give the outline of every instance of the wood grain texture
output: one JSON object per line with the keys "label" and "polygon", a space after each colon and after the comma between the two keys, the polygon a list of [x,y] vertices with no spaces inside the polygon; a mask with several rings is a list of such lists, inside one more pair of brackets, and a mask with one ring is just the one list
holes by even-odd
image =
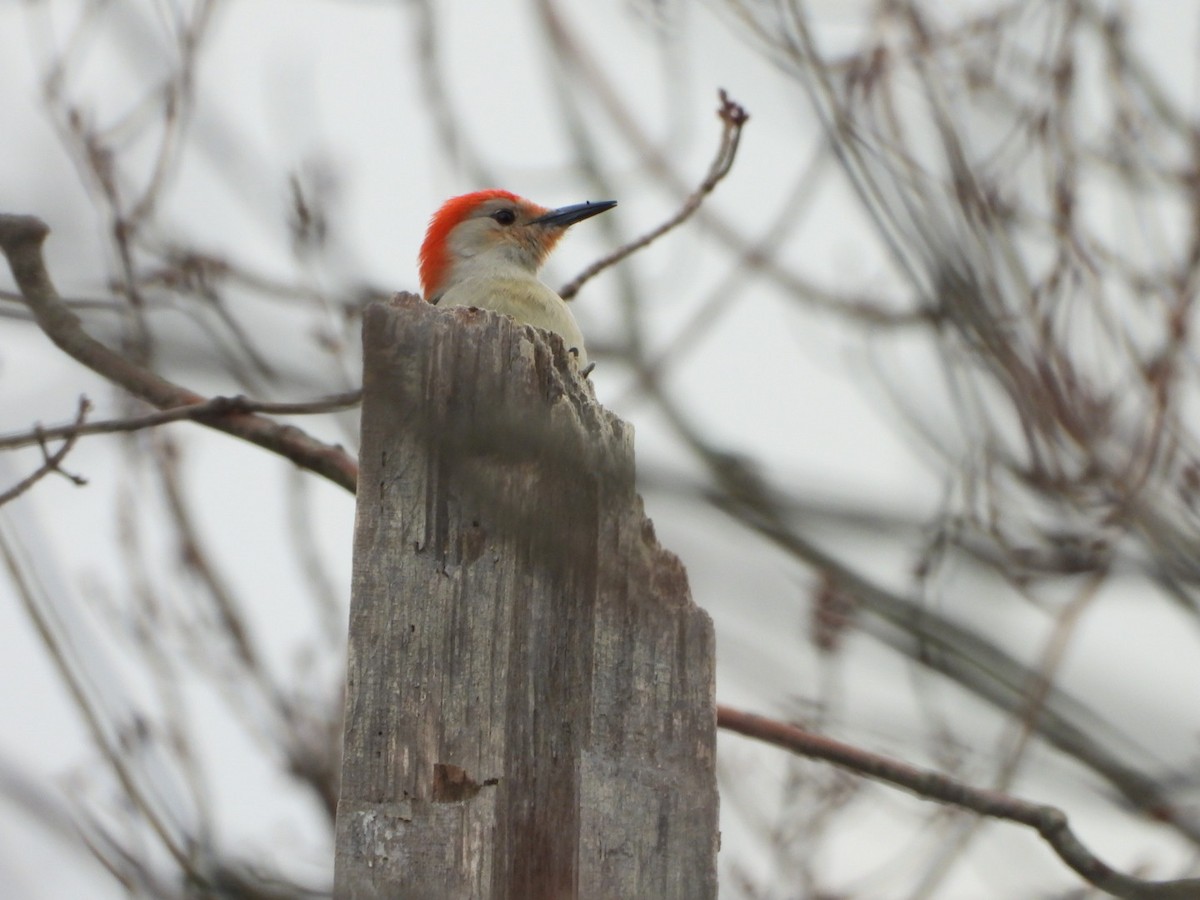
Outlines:
{"label": "wood grain texture", "polygon": [[344,764],[337,824],[336,896],[340,898],[715,898],[718,802],[715,778],[714,640],[710,617],[692,603],[683,566],[660,546],[634,489],[633,429],[600,407],[558,338],[482,310],[434,308],[412,295],[398,295],[390,304],[370,306],[364,319],[365,393],[350,627]]}

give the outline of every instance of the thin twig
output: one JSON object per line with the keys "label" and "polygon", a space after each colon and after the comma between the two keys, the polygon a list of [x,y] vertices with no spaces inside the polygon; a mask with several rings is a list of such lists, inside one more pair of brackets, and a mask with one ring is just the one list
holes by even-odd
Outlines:
{"label": "thin twig", "polygon": [[718,115],[724,125],[717,153],[703,181],[688,197],[675,215],[643,236],[628,243],[584,269],[579,275],[560,290],[560,294],[564,300],[570,300],[588,280],[656,240],[664,234],[680,225],[696,212],[707,195],[713,191],[729,172],[735,159],[743,127],[749,118],[747,110],[729,98],[723,88],[719,92],[720,104]]}
{"label": "thin twig", "polygon": [[1092,885],[1121,898],[1177,898],[1183,900],[1200,896],[1200,878],[1158,882],[1140,879],[1115,871],[1087,849],[1070,828],[1066,815],[1056,808],[1025,801],[1001,792],[971,787],[937,772],[920,768],[861,749],[780,721],[718,705],[717,710],[718,727],[766,742],[807,758],[824,760],[859,774],[906,790],[921,798],[955,806],[987,816],[1026,825],[1035,829],[1065,863]]}
{"label": "thin twig", "polygon": [[218,396],[202,402],[142,415],[85,423],[81,421],[49,427],[38,426],[28,431],[0,435],[0,450],[29,445],[44,439],[131,432],[185,420],[204,422],[214,417],[253,413],[267,413],[281,415],[303,415],[325,413],[354,406],[361,402],[361,389],[300,402],[275,402],[255,400],[244,396]]}
{"label": "thin twig", "polygon": [[32,578],[19,558],[17,549],[0,526],[0,558],[47,652],[84,720],[93,742],[122,786],[125,797],[140,811],[182,873],[201,882],[189,849],[189,836],[180,834],[169,816],[161,809],[158,797],[144,789],[131,758],[121,750],[114,738],[114,730],[118,725],[111,709],[103,709],[92,686],[87,683],[76,654],[62,635],[62,626],[51,613],[53,605],[45,595],[45,588]]}
{"label": "thin twig", "polygon": [[81,396],[75,423],[65,427],[65,441],[54,453],[50,453],[45,442],[59,436],[43,429],[35,428],[26,443],[39,443],[43,454],[43,464],[33,473],[12,487],[0,494],[0,506],[24,494],[39,480],[52,472],[60,473],[77,485],[85,485],[87,481],[80,476],[65,472],[60,466],[63,460],[73,447],[79,436],[78,429],[82,427],[87,413],[92,406],[86,397]]}

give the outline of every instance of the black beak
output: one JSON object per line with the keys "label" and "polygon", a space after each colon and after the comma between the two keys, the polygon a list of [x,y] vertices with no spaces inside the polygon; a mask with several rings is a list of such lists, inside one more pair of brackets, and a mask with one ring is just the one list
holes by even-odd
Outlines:
{"label": "black beak", "polygon": [[564,228],[612,208],[617,205],[617,201],[609,200],[607,201],[587,202],[563,207],[549,211],[544,215],[531,221],[529,224]]}

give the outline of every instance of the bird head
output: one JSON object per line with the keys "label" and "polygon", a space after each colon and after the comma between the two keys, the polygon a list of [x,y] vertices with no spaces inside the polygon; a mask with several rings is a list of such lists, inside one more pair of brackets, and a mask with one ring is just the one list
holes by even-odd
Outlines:
{"label": "bird head", "polygon": [[501,268],[525,270],[533,277],[569,226],[613,207],[617,201],[589,202],[553,209],[540,206],[505,190],[489,189],[454,197],[444,203],[432,217],[420,253],[420,278],[425,299],[434,301],[455,281],[470,272]]}

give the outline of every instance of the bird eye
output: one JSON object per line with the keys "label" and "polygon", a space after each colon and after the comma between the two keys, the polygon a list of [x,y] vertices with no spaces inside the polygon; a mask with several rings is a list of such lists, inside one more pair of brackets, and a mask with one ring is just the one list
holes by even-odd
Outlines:
{"label": "bird eye", "polygon": [[501,209],[492,214],[493,219],[502,225],[510,225],[514,223],[516,219],[516,215],[511,209]]}

